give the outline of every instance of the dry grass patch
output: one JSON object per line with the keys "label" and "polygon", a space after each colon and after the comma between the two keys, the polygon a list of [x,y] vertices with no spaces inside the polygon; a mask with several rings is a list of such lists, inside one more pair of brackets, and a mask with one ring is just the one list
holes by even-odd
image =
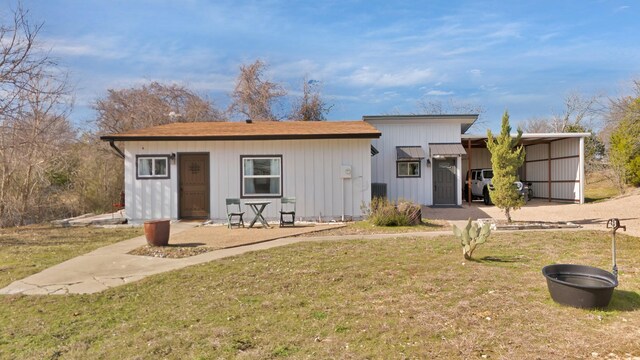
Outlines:
{"label": "dry grass patch", "polygon": [[600,171],[589,174],[585,183],[585,202],[597,202],[606,200],[617,196],[620,194],[618,189],[609,174],[609,171]]}
{"label": "dry grass patch", "polygon": [[452,236],[364,241],[310,242],[246,254],[151,277],[136,283],[92,295],[35,297],[13,296],[0,298],[0,357],[37,358],[236,358],[439,358],[542,359],[591,358],[591,353],[640,356],[640,240],[622,235],[618,237],[620,283],[607,310],[589,311],[559,306],[550,299],[541,270],[544,265],[557,262],[583,263],[609,269],[609,235],[601,232],[557,232],[496,233],[475,254],[477,261],[464,261],[458,241]]}
{"label": "dry grass patch", "polygon": [[450,230],[450,225],[445,220],[437,220],[423,219],[423,224],[412,226],[377,226],[366,220],[347,223],[346,226],[339,228],[325,230],[303,235],[301,236],[323,236],[346,235],[365,235],[415,232],[436,231]]}
{"label": "dry grass patch", "polygon": [[161,258],[183,258],[198,255],[215,250],[214,248],[199,246],[189,246],[171,245],[165,246],[153,246],[145,245],[129,252],[130,255],[145,256]]}
{"label": "dry grass patch", "polygon": [[0,288],[25,277],[38,272],[69,259],[107,245],[138,236],[143,234],[142,228],[125,228],[113,229],[86,227],[80,228],[55,228],[48,225],[35,225],[30,226],[0,229]]}

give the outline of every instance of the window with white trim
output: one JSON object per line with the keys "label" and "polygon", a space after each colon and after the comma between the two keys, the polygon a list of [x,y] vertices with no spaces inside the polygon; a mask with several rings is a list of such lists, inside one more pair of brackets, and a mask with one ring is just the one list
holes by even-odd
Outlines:
{"label": "window with white trim", "polygon": [[420,177],[421,175],[420,161],[397,161],[397,177]]}
{"label": "window with white trim", "polygon": [[169,179],[169,156],[165,155],[138,155],[136,159],[137,167],[137,179]]}
{"label": "window with white trim", "polygon": [[242,197],[282,197],[282,155],[274,155],[272,156],[241,156],[241,167],[242,165],[241,175]]}

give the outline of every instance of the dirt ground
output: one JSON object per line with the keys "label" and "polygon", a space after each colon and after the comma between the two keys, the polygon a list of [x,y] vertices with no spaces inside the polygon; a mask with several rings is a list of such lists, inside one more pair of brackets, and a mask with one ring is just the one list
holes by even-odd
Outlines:
{"label": "dirt ground", "polygon": [[227,248],[256,243],[313,232],[336,228],[344,226],[343,224],[304,224],[300,223],[293,227],[285,227],[281,228],[277,225],[273,225],[269,228],[239,228],[235,227],[230,229],[225,226],[216,225],[212,226],[201,226],[170,236],[169,244],[173,245],[190,246],[205,246],[217,249]]}
{"label": "dirt ground", "polygon": [[[581,225],[584,229],[606,230],[607,219],[618,218],[621,224],[627,227],[626,233],[633,236],[640,237],[640,188],[626,194],[603,202],[583,204],[571,204],[555,202],[549,202],[545,200],[535,199],[529,202],[522,208],[512,212],[512,220],[517,221],[567,221]],[[504,213],[494,206],[486,206],[480,201],[474,201],[470,207],[466,202],[461,208],[445,208],[427,207],[423,208],[423,217],[431,219],[442,219],[455,223],[462,222],[470,217],[474,219],[482,218],[505,219]]]}

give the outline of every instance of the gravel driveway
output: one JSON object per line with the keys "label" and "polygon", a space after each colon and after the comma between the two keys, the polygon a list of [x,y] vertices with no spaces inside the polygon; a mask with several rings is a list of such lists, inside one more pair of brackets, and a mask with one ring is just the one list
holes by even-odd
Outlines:
{"label": "gravel driveway", "polygon": [[[618,218],[622,225],[626,226],[628,235],[640,237],[640,189],[636,189],[627,194],[613,199],[601,202],[584,204],[583,205],[554,202],[538,199],[532,200],[519,210],[512,212],[512,220],[517,221],[569,221],[579,224],[588,229],[606,230],[607,219]],[[455,222],[468,219],[470,217],[474,219],[483,218],[505,219],[504,213],[494,206],[487,206],[478,201],[474,201],[471,207],[465,202],[462,208],[437,208],[427,207],[423,208],[423,217],[433,219],[441,219]]]}

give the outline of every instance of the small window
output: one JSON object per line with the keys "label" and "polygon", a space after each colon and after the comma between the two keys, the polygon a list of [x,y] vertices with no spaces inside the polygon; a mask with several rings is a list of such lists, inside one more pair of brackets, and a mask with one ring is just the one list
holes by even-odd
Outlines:
{"label": "small window", "polygon": [[420,177],[420,161],[398,161],[397,164],[397,177]]}
{"label": "small window", "polygon": [[143,155],[145,156],[139,155],[141,156],[137,156],[137,179],[169,179],[169,156],[163,155]]}
{"label": "small window", "polygon": [[241,172],[242,197],[282,197],[282,155],[277,156],[241,156],[241,164],[242,168]]}
{"label": "small window", "polygon": [[472,171],[471,174],[472,175],[471,179],[473,180],[477,180],[477,173],[476,171]]}

